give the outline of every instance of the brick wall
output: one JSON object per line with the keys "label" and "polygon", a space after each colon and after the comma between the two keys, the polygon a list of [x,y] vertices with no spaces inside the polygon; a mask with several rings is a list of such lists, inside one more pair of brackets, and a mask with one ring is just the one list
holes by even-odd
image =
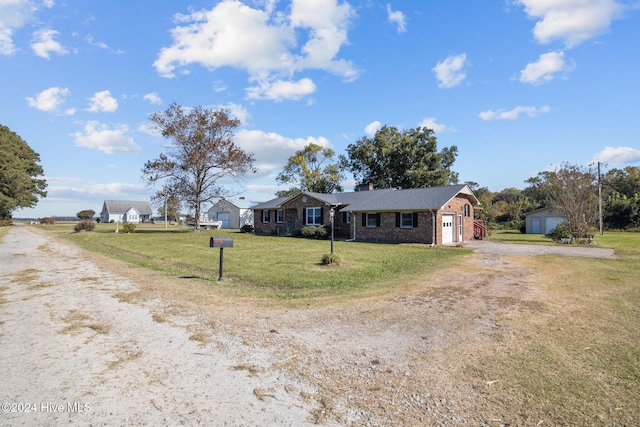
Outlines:
{"label": "brick wall", "polygon": [[[363,225],[362,212],[355,213],[352,222],[352,230],[351,237],[353,237],[353,227],[355,226],[356,240],[363,241],[386,242],[418,243],[442,245],[442,213],[454,215],[453,237],[455,243],[459,242],[459,219],[462,214],[462,236],[464,241],[473,240],[473,208],[470,201],[463,194],[453,199],[441,210],[436,212],[435,242],[433,242],[432,211],[417,211],[417,226],[409,228],[397,227],[396,212],[380,212],[380,226],[370,227]],[[466,211],[464,205],[468,206]]]}
{"label": "brick wall", "polygon": [[380,217],[379,226],[369,227],[363,224],[363,213],[359,213],[355,214],[352,222],[355,221],[355,226],[356,240],[361,241],[386,242],[415,243],[420,243],[431,244],[433,235],[432,230],[432,213],[428,211],[414,212],[417,216],[417,226],[409,228],[396,227],[396,212],[383,212],[377,213]]}

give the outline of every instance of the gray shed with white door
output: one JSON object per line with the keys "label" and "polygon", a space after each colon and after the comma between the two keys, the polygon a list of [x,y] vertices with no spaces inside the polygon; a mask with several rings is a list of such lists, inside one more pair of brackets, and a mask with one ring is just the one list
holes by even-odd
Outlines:
{"label": "gray shed with white door", "polygon": [[526,234],[548,234],[560,224],[566,220],[555,207],[544,207],[527,213],[525,214],[526,228]]}

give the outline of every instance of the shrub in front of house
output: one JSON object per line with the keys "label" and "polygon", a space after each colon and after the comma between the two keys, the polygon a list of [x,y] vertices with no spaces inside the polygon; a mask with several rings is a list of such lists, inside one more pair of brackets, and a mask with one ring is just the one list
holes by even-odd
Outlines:
{"label": "shrub in front of house", "polygon": [[339,256],[337,254],[333,253],[334,254],[324,254],[321,261],[322,265],[332,266],[335,265],[339,265],[341,261]]}
{"label": "shrub in front of house", "polygon": [[136,228],[136,225],[132,223],[126,222],[125,222],[122,227],[123,231],[128,234],[134,232]]}
{"label": "shrub in front of house", "polygon": [[240,232],[243,233],[252,233],[254,232],[254,228],[253,225],[248,224],[244,224],[240,229]]}
{"label": "shrub in front of house", "polygon": [[316,232],[316,226],[305,226],[305,227],[301,229],[300,235],[305,238],[315,238]]}
{"label": "shrub in front of house", "polygon": [[81,220],[75,224],[74,229],[75,232],[89,231],[93,231],[96,223],[90,220]]}
{"label": "shrub in front of house", "polygon": [[300,235],[305,238],[312,239],[325,239],[328,237],[329,233],[326,226],[306,226],[300,230]]}
{"label": "shrub in front of house", "polygon": [[564,223],[559,224],[549,233],[544,236],[550,238],[556,241],[561,241],[562,238],[571,238],[572,236],[571,232],[566,222],[562,222]]}

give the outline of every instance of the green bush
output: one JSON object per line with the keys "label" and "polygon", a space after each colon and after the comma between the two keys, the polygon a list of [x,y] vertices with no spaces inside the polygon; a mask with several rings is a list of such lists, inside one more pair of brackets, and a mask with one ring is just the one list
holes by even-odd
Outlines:
{"label": "green bush", "polygon": [[312,239],[326,239],[329,233],[326,226],[306,226],[300,231],[300,235],[305,238]]}
{"label": "green bush", "polygon": [[324,254],[321,261],[322,265],[332,266],[333,265],[339,265],[341,261],[339,256],[337,254],[333,253],[334,254]]}
{"label": "green bush", "polygon": [[240,232],[243,233],[252,233],[254,232],[254,228],[253,225],[248,224],[244,224],[240,229]]}
{"label": "green bush", "polygon": [[87,231],[93,231],[95,227],[96,223],[92,221],[88,220],[83,220],[78,222],[77,222],[74,227],[74,231],[76,232]]}
{"label": "green bush", "polygon": [[122,227],[124,232],[128,234],[134,232],[136,228],[136,225],[132,223],[126,222],[125,222]]}
{"label": "green bush", "polygon": [[559,241],[563,238],[571,238],[572,236],[571,232],[566,222],[562,222],[564,223],[559,224],[549,233],[545,235],[545,236],[554,240],[555,241]]}
{"label": "green bush", "polygon": [[317,227],[315,226],[307,226],[303,228],[302,228],[300,233],[302,237],[309,238],[315,238],[316,234],[316,231]]}

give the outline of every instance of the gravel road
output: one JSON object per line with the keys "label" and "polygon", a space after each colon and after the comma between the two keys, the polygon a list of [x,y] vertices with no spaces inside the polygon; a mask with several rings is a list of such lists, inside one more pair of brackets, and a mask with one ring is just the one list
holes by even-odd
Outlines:
{"label": "gravel road", "polygon": [[[0,416],[0,426],[62,425],[67,424],[100,426],[129,425],[212,425],[217,426],[306,425],[313,402],[301,396],[314,393],[314,388],[300,380],[291,378],[276,366],[277,358],[269,349],[244,345],[238,338],[219,332],[215,332],[215,344],[206,344],[193,339],[190,327],[200,323],[194,316],[182,315],[171,324],[153,321],[150,309],[157,301],[141,306],[119,301],[117,294],[135,287],[128,279],[112,274],[85,260],[77,248],[57,241],[46,234],[25,226],[14,226],[4,238],[0,250],[0,352],[2,412]],[[258,368],[261,375],[252,375]]]}

